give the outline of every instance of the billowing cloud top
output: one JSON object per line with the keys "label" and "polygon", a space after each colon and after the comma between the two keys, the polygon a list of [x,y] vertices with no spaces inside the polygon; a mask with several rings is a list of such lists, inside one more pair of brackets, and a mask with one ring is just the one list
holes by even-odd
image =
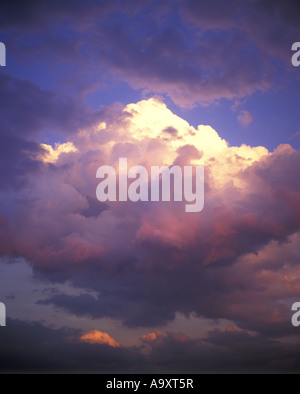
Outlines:
{"label": "billowing cloud top", "polygon": [[[58,294],[41,302],[54,304],[80,316],[118,318],[129,326],[145,326],[163,324],[173,319],[177,311],[186,314],[194,312],[200,316],[232,319],[242,326],[265,330],[271,325],[279,330],[288,312],[284,307],[281,288],[289,286],[288,297],[294,298],[300,289],[297,280],[298,268],[294,258],[281,265],[279,254],[274,252],[280,243],[286,243],[286,254],[298,253],[294,248],[297,243],[300,220],[299,201],[300,186],[295,180],[295,172],[299,165],[299,153],[286,144],[271,152],[263,147],[231,147],[209,126],[201,125],[196,129],[174,114],[159,99],[149,99],[114,110],[113,121],[110,116],[90,127],[82,129],[67,144],[47,149],[41,169],[28,177],[26,185],[14,192],[8,201],[6,192],[2,194],[2,221],[4,230],[1,234],[1,254],[26,257],[41,274],[51,274],[53,280],[69,279],[76,285],[97,291],[98,299],[89,295],[73,296]],[[181,203],[110,202],[100,203],[96,198],[96,169],[102,165],[117,166],[120,157],[128,157],[129,164],[152,165],[205,165],[205,209],[198,214],[186,214]],[[14,214],[9,210],[12,202],[16,208]],[[282,287],[276,286],[279,274]],[[258,323],[257,314],[262,315]]]}

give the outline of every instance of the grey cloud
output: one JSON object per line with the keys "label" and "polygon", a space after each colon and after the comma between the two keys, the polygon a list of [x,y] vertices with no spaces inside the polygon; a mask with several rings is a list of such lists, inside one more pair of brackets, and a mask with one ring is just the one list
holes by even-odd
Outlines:
{"label": "grey cloud", "polygon": [[[19,4],[20,12],[13,16],[12,7],[6,2],[3,7],[6,28],[12,27],[26,34],[30,26],[39,26],[40,42],[25,48],[19,39],[10,35],[11,51],[25,59],[30,52],[30,62],[42,55],[54,63],[61,59],[65,62],[76,66],[74,73],[76,81],[68,74],[62,77],[65,88],[72,86],[76,91],[84,94],[90,90],[101,90],[102,76],[108,72],[129,83],[134,89],[138,88],[150,92],[169,95],[176,104],[183,106],[191,106],[198,102],[206,104],[225,98],[229,100],[250,95],[257,91],[264,91],[272,87],[273,76],[285,78],[289,77],[289,70],[285,65],[290,64],[291,44],[299,34],[296,15],[300,12],[298,4],[292,0],[283,3],[279,1],[247,1],[242,3],[235,0],[225,1],[188,1],[166,2],[165,6],[160,8],[154,1],[148,1],[149,11],[146,17],[140,2],[133,0],[129,2],[112,1],[90,2],[88,7],[81,2],[42,2],[32,1],[26,9],[27,18],[21,18],[23,5]],[[68,25],[69,39],[61,38],[59,27],[66,19],[74,21]],[[53,28],[43,29],[45,16],[48,20],[53,22]],[[143,20],[143,28],[136,35],[136,20]],[[175,26],[172,19],[173,14],[181,19],[179,26]],[[114,13],[122,14],[122,18],[113,18]]]}
{"label": "grey cloud", "polygon": [[43,133],[50,130],[54,134],[62,133],[65,134],[77,132],[79,128],[85,125],[93,124],[96,120],[103,117],[105,110],[91,111],[87,109],[84,104],[69,98],[59,96],[57,93],[44,90],[34,83],[14,78],[4,73],[0,73],[0,134],[1,142],[0,149],[1,179],[0,188],[5,189],[12,187],[19,187],[26,182],[26,175],[37,172],[43,166],[38,157],[43,155],[44,152],[38,141],[38,137]]}
{"label": "grey cloud", "polygon": [[165,373],[255,373],[297,373],[300,365],[299,355],[296,348],[292,345],[273,342],[241,332],[226,332],[211,331],[206,339],[188,339],[184,341],[176,340],[176,336],[169,334],[161,338],[159,343],[151,345],[151,351],[144,355],[139,347],[126,347],[114,348],[104,345],[80,343],[78,339],[81,332],[65,328],[58,330],[44,326],[39,323],[31,323],[15,320],[8,320],[9,328],[1,332],[0,343],[0,372],[29,373],[127,373]]}

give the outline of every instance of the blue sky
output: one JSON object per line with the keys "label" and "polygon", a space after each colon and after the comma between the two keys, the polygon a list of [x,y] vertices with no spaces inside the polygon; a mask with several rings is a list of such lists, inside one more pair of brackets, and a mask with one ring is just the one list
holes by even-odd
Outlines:
{"label": "blue sky", "polygon": [[[299,137],[295,136],[300,127],[297,115],[297,104],[299,97],[299,70],[291,65],[291,44],[297,40],[297,29],[292,18],[289,25],[288,17],[296,3],[290,2],[285,6],[277,1],[268,11],[268,2],[246,2],[243,7],[237,2],[229,2],[226,11],[215,2],[147,2],[142,7],[136,2],[128,2],[120,9],[116,2],[110,7],[106,4],[95,6],[94,16],[88,5],[82,9],[76,2],[73,12],[68,15],[53,10],[47,18],[33,19],[34,23],[23,24],[18,20],[2,32],[2,40],[6,42],[8,66],[6,72],[10,75],[36,83],[43,89],[57,92],[66,97],[80,94],[83,100],[91,107],[108,106],[118,101],[125,105],[155,95],[161,96],[171,109],[195,126],[199,124],[210,124],[232,145],[248,144],[266,146],[272,150],[281,143],[290,143],[294,148],[299,148]],[[244,126],[237,119],[242,111],[247,111],[253,120]],[[32,15],[42,13],[45,6],[41,5]],[[279,41],[276,35],[276,29],[284,32]],[[255,16],[260,22],[255,30]],[[277,9],[282,10],[282,15],[275,14]],[[218,90],[217,84],[221,82],[224,86]],[[33,9],[33,5],[28,7],[28,14]],[[180,85],[184,98],[180,98]]]}

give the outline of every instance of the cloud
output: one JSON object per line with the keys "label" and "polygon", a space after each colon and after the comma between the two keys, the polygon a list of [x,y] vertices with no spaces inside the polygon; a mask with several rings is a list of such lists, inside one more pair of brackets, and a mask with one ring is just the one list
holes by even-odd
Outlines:
{"label": "cloud", "polygon": [[130,373],[218,373],[256,373],[260,372],[272,373],[297,372],[299,368],[299,353],[295,344],[267,340],[263,337],[250,335],[243,331],[227,331],[211,330],[206,338],[191,339],[180,341],[172,335],[167,335],[163,337],[162,341],[151,348],[150,352],[143,353],[141,348],[135,346],[129,347],[113,347],[102,344],[96,345],[76,340],[81,331],[65,328],[58,330],[40,324],[8,319],[7,325],[8,329],[2,331],[0,339],[0,368],[2,372],[57,373]]}
{"label": "cloud", "polygon": [[92,114],[82,102],[60,95],[56,92],[41,89],[37,84],[16,78],[0,72],[0,101],[1,127],[3,133],[13,133],[19,136],[21,129],[22,134],[25,138],[32,137],[45,131],[50,128],[53,133],[70,133],[75,132],[84,125],[93,124],[97,115],[97,110]]}
{"label": "cloud", "polygon": [[252,115],[247,111],[243,110],[243,112],[242,110],[238,116],[238,120],[242,126],[246,127],[250,125],[252,123],[253,119]]}
{"label": "cloud", "polygon": [[224,2],[219,0],[208,2],[192,1],[177,2],[181,23],[175,27],[170,21],[175,12],[171,2],[169,2],[169,18],[163,13],[158,17],[152,17],[151,22],[145,23],[144,30],[137,35],[120,23],[103,30],[99,33],[103,39],[100,49],[101,58],[112,72],[118,75],[136,89],[143,89],[148,92],[168,95],[177,105],[190,107],[197,103],[206,104],[217,101],[223,98],[231,100],[248,96],[258,91],[263,91],[272,88],[274,79],[284,75],[288,77],[289,72],[286,66],[290,64],[290,44],[299,33],[299,27],[295,22],[295,16],[290,14],[293,9],[296,15],[299,10],[298,4],[294,1],[284,3],[276,1],[271,4],[267,1],[247,1],[242,4],[235,0]]}
{"label": "cloud", "polygon": [[279,0],[276,0],[271,3],[267,0],[259,1],[246,1],[242,3],[236,0],[227,1],[226,5],[220,0],[214,0],[208,4],[208,3],[195,0],[190,0],[181,3],[181,9],[182,13],[187,19],[191,21],[202,31],[211,30],[229,31],[233,28],[239,28],[240,32],[245,34],[248,39],[266,54],[270,54],[275,56],[279,56],[288,61],[290,57],[289,48],[289,43],[294,41],[294,36],[299,30],[299,26],[296,21],[300,13],[299,5],[296,0],[290,0],[284,3]]}
{"label": "cloud", "polygon": [[81,342],[86,342],[92,344],[106,344],[112,347],[120,347],[120,344],[116,341],[108,334],[106,332],[102,332],[97,330],[94,330],[80,337]]}
{"label": "cloud", "polygon": [[[293,335],[290,307],[299,293],[297,262],[299,258],[300,211],[299,206],[300,185],[295,181],[300,163],[299,152],[284,144],[271,153],[265,147],[231,146],[210,127],[202,125],[195,128],[174,114],[158,99],[149,99],[114,110],[113,118],[106,110],[106,117],[67,137],[78,151],[59,155],[56,161],[43,164],[42,169],[27,179],[27,184],[7,198],[7,193],[1,192],[0,199],[2,207],[0,245],[1,255],[22,256],[31,262],[35,274],[54,283],[68,280],[73,287],[81,289],[80,293],[67,293],[62,289],[39,298],[37,305],[53,306],[61,312],[81,318],[96,319],[105,318],[114,319],[131,328],[144,327],[156,335],[154,327],[161,329],[180,313],[188,318],[191,314],[208,319],[226,319],[235,327],[272,340]],[[197,214],[186,214],[182,202],[136,202],[101,203],[96,200],[96,169],[102,165],[117,166],[120,157],[127,157],[129,166],[139,164],[149,169],[151,165],[205,165],[205,209]],[[188,343],[184,336],[167,334],[163,342],[181,339]],[[163,132],[170,128],[177,130],[177,134]]]}
{"label": "cloud", "polygon": [[[79,1],[49,2],[33,0],[25,4],[17,2],[18,13],[7,0],[2,4],[0,20],[12,62],[23,65],[22,76],[31,79],[39,68],[39,77],[51,90],[0,72],[0,255],[11,263],[20,257],[30,264],[30,278],[39,278],[38,285],[33,281],[21,303],[21,289],[11,285],[12,277],[2,286],[7,302],[17,305],[13,317],[18,317],[18,308],[28,303],[19,318],[31,315],[59,319],[84,330],[50,328],[41,324],[8,319],[9,330],[1,332],[0,368],[12,371],[46,371],[145,372],[262,371],[275,372],[299,370],[297,330],[291,325],[291,305],[299,299],[300,189],[299,179],[300,153],[288,145],[281,145],[271,153],[266,147],[231,146],[209,125],[192,126],[174,113],[159,98],[150,98],[123,106],[119,103],[107,108],[92,110],[84,99],[85,94],[96,91],[109,101],[104,79],[126,82],[144,97],[163,95],[182,107],[190,107],[198,103],[206,105],[224,99],[242,102],[245,96],[272,88],[274,80],[288,82],[290,74],[290,45],[299,34],[299,7],[297,1],[247,1],[242,4],[234,0],[205,2],[191,0],[159,3],[149,0],[146,7],[139,0],[90,2],[89,7]],[[96,169],[102,165],[117,166],[120,157],[127,157],[129,165],[141,164],[149,170],[151,165],[205,165],[205,208],[200,214],[185,214],[184,203],[100,202],[96,200]],[[106,331],[119,338],[110,327],[103,326],[95,319],[108,319],[137,333],[141,345],[125,347],[114,340]],[[193,315],[206,322],[198,337],[165,328],[179,315],[190,321]],[[54,76],[46,80],[47,71],[39,66],[40,59],[47,59],[49,70],[60,68],[59,79]],[[237,119],[245,127],[252,123],[252,114],[241,110]],[[103,331],[91,330],[102,326]],[[17,282],[22,287],[22,276]]]}
{"label": "cloud", "polygon": [[134,348],[131,349],[127,348],[107,346],[107,344],[101,344],[95,345],[77,340],[81,333],[77,330],[65,328],[59,329],[53,329],[45,326],[40,323],[32,323],[16,320],[8,319],[8,325],[9,329],[2,332],[0,339],[1,346],[0,355],[0,367],[1,371],[35,373],[40,372],[51,373],[55,372],[78,373],[129,373],[137,370],[135,366],[141,364],[141,357],[138,351]]}
{"label": "cloud", "polygon": [[230,1],[225,4],[218,0],[213,0],[210,4],[206,2],[201,2],[194,0],[190,0],[181,3],[181,9],[185,12],[186,16],[204,30],[209,29],[225,29],[230,28],[235,26],[235,13],[232,9],[236,8],[236,12],[239,9],[237,0]]}
{"label": "cloud", "polygon": [[64,153],[77,152],[77,151],[76,147],[70,142],[69,142],[61,144],[57,143],[55,144],[55,148],[53,149],[51,145],[43,144],[41,144],[41,146],[47,153],[42,156],[41,160],[47,163],[55,163],[58,159],[60,155]]}
{"label": "cloud", "polygon": [[50,129],[54,135],[60,133],[62,139],[62,134],[76,133],[80,127],[89,123],[92,124],[103,111],[96,111],[92,113],[83,105],[79,111],[80,103],[72,99],[62,98],[56,93],[44,90],[35,84],[30,82],[21,80],[2,73],[0,73],[0,135],[1,139],[0,154],[1,179],[0,186],[1,189],[9,189],[12,187],[20,187],[27,182],[30,173],[35,173],[42,169],[43,165],[40,158],[49,157],[49,148],[45,150],[45,146],[40,146],[39,137]]}
{"label": "cloud", "polygon": [[[62,70],[59,81],[55,80],[58,89],[75,91],[78,96],[92,91],[103,90],[105,76],[110,75],[114,80],[125,81],[134,89],[140,89],[145,93],[166,95],[181,107],[190,107],[198,103],[206,105],[224,99],[232,100],[242,98],[257,92],[272,88],[275,77],[285,81],[289,78],[290,52],[291,44],[299,34],[297,19],[299,8],[297,1],[246,1],[242,3],[235,0],[224,1],[216,0],[211,2],[197,1],[168,1],[162,6],[151,0],[143,3],[133,0],[127,2],[111,1],[91,2],[88,7],[78,1],[59,3],[32,0],[25,8],[21,3],[18,5],[20,12],[16,14],[10,4],[4,1],[2,28],[9,32],[8,42],[15,57],[21,61],[39,64],[41,57],[49,59],[49,64],[57,65],[58,60],[72,67],[73,73],[70,77],[70,69]],[[38,42],[32,40],[33,31],[40,33]],[[67,30],[68,38],[62,39],[62,33]],[[145,14],[146,4],[149,12]],[[23,42],[19,37],[26,37]],[[177,26],[173,25],[176,18]],[[19,15],[26,15],[25,19]]]}
{"label": "cloud", "polygon": [[155,329],[155,331],[151,333],[143,335],[141,338],[143,342],[148,343],[152,343],[150,342],[156,341],[162,336],[162,332],[159,332],[161,331]]}
{"label": "cloud", "polygon": [[[102,46],[99,50],[102,59],[113,73],[118,75],[136,89],[143,89],[147,92],[153,92],[161,94],[167,94],[178,106],[189,107],[198,102],[206,104],[222,99],[220,98],[232,99],[249,95],[257,91],[263,91],[269,88],[271,84],[271,72],[267,76],[264,69],[263,60],[259,56],[255,60],[260,66],[252,64],[253,59],[242,56],[246,43],[242,36],[237,34],[230,34],[228,38],[222,41],[222,45],[217,46],[215,39],[208,34],[200,41],[195,42],[192,49],[185,40],[182,32],[171,27],[154,36],[145,38],[142,44],[134,35],[132,36],[121,27],[102,32],[103,42],[110,47]],[[112,59],[110,55],[112,49],[115,55]],[[141,44],[146,48],[141,50]],[[210,49],[216,47],[215,52]],[[235,51],[230,50],[235,46]]]}
{"label": "cloud", "polygon": [[[1,27],[6,30],[15,29],[19,29],[25,31],[30,31],[50,25],[53,23],[60,23],[67,18],[76,21],[80,20],[81,24],[84,25],[88,23],[88,18],[93,18],[98,19],[118,9],[125,13],[129,11],[132,13],[140,8],[139,2],[135,0],[129,0],[126,6],[118,0],[110,1],[106,0],[102,0],[95,2],[91,2],[87,5],[78,0],[67,0],[63,3],[56,0],[50,3],[45,0],[40,1],[34,0],[29,0],[25,7],[23,1],[16,1],[16,6],[19,12],[15,12],[15,8],[7,1],[3,1],[3,11],[1,19]],[[124,6],[120,9],[121,4]]]}

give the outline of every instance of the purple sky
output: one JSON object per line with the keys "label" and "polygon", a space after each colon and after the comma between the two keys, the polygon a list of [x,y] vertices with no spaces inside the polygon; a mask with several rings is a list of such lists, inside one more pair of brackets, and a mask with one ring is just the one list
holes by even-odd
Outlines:
{"label": "purple sky", "polygon": [[[0,22],[0,41],[6,44],[6,67],[0,67],[0,299],[7,307],[7,327],[0,327],[0,371],[22,371],[157,372],[296,372],[300,370],[299,329],[291,325],[291,305],[300,299],[300,150],[300,68],[291,65],[292,44],[300,40],[300,9],[298,1],[260,0],[210,0],[144,0],[70,0],[60,1],[1,1]],[[115,166],[120,157],[127,157],[131,165],[205,165],[205,206],[203,212],[186,214],[182,203],[100,203],[96,198],[96,169],[102,165]]]}

